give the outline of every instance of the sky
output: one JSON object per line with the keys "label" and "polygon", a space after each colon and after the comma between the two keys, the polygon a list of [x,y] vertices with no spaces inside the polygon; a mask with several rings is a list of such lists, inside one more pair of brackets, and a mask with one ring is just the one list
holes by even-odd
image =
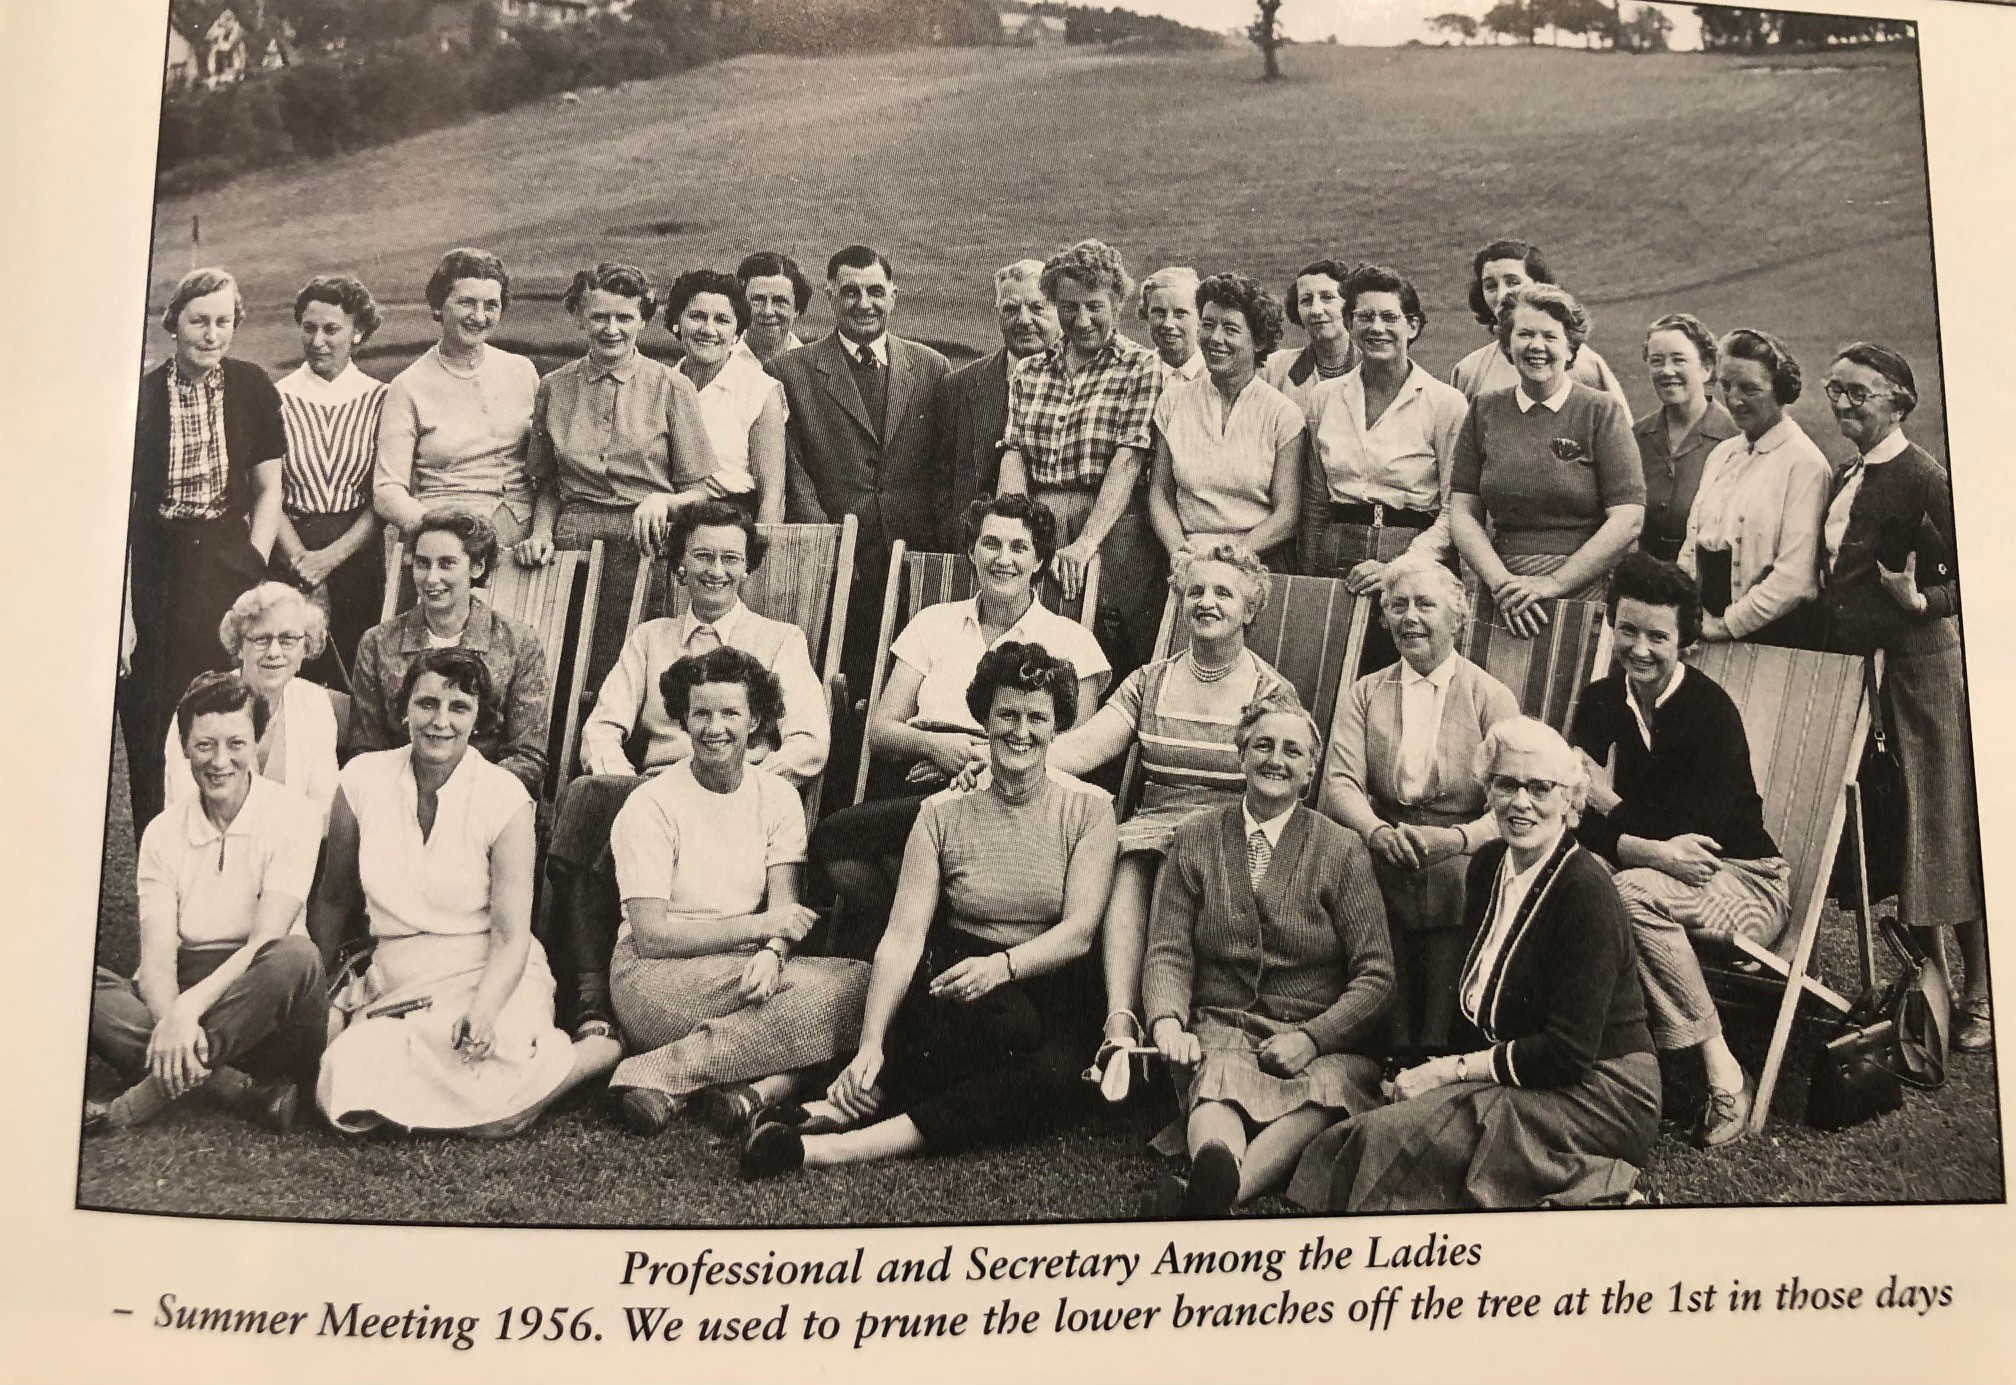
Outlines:
{"label": "sky", "polygon": [[[1291,38],[1305,42],[1322,41],[1334,33],[1340,43],[1371,46],[1398,45],[1413,39],[1439,43],[1441,36],[1427,29],[1425,21],[1431,16],[1456,10],[1482,16],[1494,0],[1284,0],[1280,13],[1284,29]],[[1102,0],[1141,12],[1163,15],[1200,28],[1222,31],[1249,24],[1256,11],[1252,0]],[[1699,48],[1699,24],[1690,5],[1661,4],[1675,25],[1669,41],[1674,48]],[[1625,0],[1627,17],[1635,6]]]}

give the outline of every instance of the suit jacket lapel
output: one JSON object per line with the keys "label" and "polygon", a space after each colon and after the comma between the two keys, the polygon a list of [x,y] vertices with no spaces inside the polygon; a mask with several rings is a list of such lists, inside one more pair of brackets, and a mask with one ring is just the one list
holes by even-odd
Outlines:
{"label": "suit jacket lapel", "polygon": [[1011,362],[1005,348],[996,351],[987,364],[978,374],[972,413],[979,441],[990,447],[1001,440],[1006,425],[1007,381]]}
{"label": "suit jacket lapel", "polygon": [[889,373],[883,425],[887,435],[893,437],[901,425],[917,385],[917,359],[908,343],[890,335],[886,340],[889,357]]}
{"label": "suit jacket lapel", "polygon": [[831,333],[819,344],[817,365],[829,394],[871,439],[877,439],[877,433],[868,416],[866,408],[852,374],[839,334]]}

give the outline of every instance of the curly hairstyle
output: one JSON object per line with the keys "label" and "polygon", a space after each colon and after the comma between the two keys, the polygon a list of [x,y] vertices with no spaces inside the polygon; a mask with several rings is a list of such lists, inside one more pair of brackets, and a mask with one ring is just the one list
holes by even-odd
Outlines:
{"label": "curly hairstyle", "polygon": [[1277,713],[1298,716],[1302,722],[1309,738],[1309,749],[1312,755],[1318,754],[1321,743],[1321,738],[1313,716],[1304,706],[1291,688],[1284,686],[1262,694],[1243,709],[1234,734],[1234,745],[1242,757],[1251,741],[1253,728],[1265,716]]}
{"label": "curly hairstyle", "polygon": [[1574,825],[1586,804],[1589,785],[1586,767],[1561,734],[1546,723],[1526,715],[1500,721],[1485,734],[1473,758],[1471,767],[1473,778],[1480,786],[1487,787],[1499,758],[1504,752],[1527,753],[1544,756],[1551,767],[1550,774],[1566,792],[1569,826]]}
{"label": "curly hairstyle", "polygon": [[1738,328],[1724,335],[1719,345],[1722,358],[1749,361],[1764,367],[1770,378],[1774,397],[1780,405],[1790,405],[1800,398],[1803,391],[1803,373],[1797,360],[1779,338],[1757,329]]}
{"label": "curly hairstyle", "polygon": [[[1447,607],[1452,610],[1459,629],[1470,614],[1470,596],[1461,577],[1445,564],[1432,558],[1410,553],[1404,553],[1385,565],[1382,577],[1384,592],[1390,592],[1398,581],[1404,578],[1421,578],[1431,583]],[[1386,619],[1382,595],[1379,612],[1382,621]]]}
{"label": "curly hairstyle", "polygon": [[1649,357],[1649,340],[1652,335],[1668,331],[1680,333],[1693,347],[1704,370],[1712,373],[1718,358],[1718,350],[1715,338],[1703,322],[1694,315],[1682,312],[1664,315],[1653,321],[1646,330],[1644,343],[1641,347],[1641,357]]}
{"label": "curly hairstyle", "polygon": [[761,277],[784,277],[791,283],[796,313],[802,315],[809,310],[814,290],[813,286],[793,257],[782,252],[760,251],[746,256],[736,268],[735,276],[745,289],[751,280]]}
{"label": "curly hairstyle", "polygon": [[1506,238],[1492,241],[1477,252],[1473,259],[1467,303],[1479,324],[1490,327],[1496,324],[1483,290],[1482,277],[1484,265],[1499,260],[1518,260],[1523,264],[1527,277],[1537,284],[1554,284],[1555,277],[1543,253],[1538,246],[1520,239]]}
{"label": "curly hairstyle", "polygon": [[976,724],[987,726],[997,691],[1010,690],[1029,692],[1048,691],[1052,700],[1056,726],[1061,730],[1075,724],[1078,708],[1078,675],[1071,661],[1053,656],[1040,644],[1009,641],[994,646],[981,657],[966,693],[966,705]]}
{"label": "curly hairstyle", "polygon": [[264,736],[272,712],[236,671],[226,672],[211,671],[198,674],[191,681],[178,701],[175,714],[178,739],[185,749],[196,717],[206,715],[227,715],[249,708],[255,740]]}
{"label": "curly hairstyle", "polygon": [[425,297],[434,315],[438,318],[455,283],[463,279],[496,281],[500,288],[501,309],[508,310],[511,302],[510,277],[501,259],[489,251],[474,248],[462,247],[450,250],[444,254],[426,284]]}
{"label": "curly hairstyle", "polygon": [[703,293],[719,294],[727,299],[735,316],[738,332],[746,332],[751,322],[751,310],[743,283],[734,276],[709,268],[702,268],[687,271],[677,276],[667,291],[665,303],[665,324],[668,331],[676,331],[678,320],[694,298]]}
{"label": "curly hairstyle", "polygon": [[1613,573],[1607,605],[1609,621],[1614,628],[1620,601],[1628,598],[1650,606],[1672,607],[1676,611],[1680,646],[1684,649],[1699,641],[1702,623],[1701,599],[1697,582],[1685,569],[1640,550],[1635,550],[1625,556]]}
{"label": "curly hairstyle", "polygon": [[1303,326],[1297,301],[1298,295],[1297,285],[1301,278],[1318,275],[1332,278],[1341,287],[1348,279],[1353,271],[1340,260],[1326,257],[1307,264],[1292,277],[1284,297],[1284,310],[1288,321],[1299,327]]}
{"label": "curly hairstyle", "polygon": [[1282,336],[1285,312],[1281,301],[1255,279],[1242,273],[1220,273],[1206,278],[1197,286],[1196,295],[1200,312],[1207,303],[1225,310],[1236,310],[1243,315],[1253,341],[1256,360],[1263,360],[1276,349]]}
{"label": "curly hairstyle", "polygon": [[394,715],[403,724],[408,716],[410,700],[420,678],[427,673],[436,674],[451,687],[475,699],[478,706],[477,717],[472,736],[495,734],[502,726],[502,707],[488,669],[479,654],[457,646],[424,650],[407,669],[393,702]]}
{"label": "curly hairstyle", "polygon": [[1545,314],[1562,325],[1568,347],[1568,364],[1572,366],[1591,331],[1591,318],[1576,298],[1566,290],[1550,283],[1536,283],[1512,289],[1500,302],[1496,333],[1500,349],[1509,356],[1513,316],[1516,309],[1522,306]]}
{"label": "curly hairstyle", "polygon": [[245,316],[242,294],[234,275],[227,270],[216,267],[205,267],[191,270],[178,281],[161,319],[162,327],[171,334],[175,332],[181,312],[192,301],[229,289],[234,297],[234,326],[241,324]]}
{"label": "curly hairstyle", "polygon": [[692,690],[704,684],[741,684],[746,690],[751,718],[750,741],[776,729],[784,713],[784,699],[780,680],[753,655],[732,646],[722,645],[702,655],[683,656],[666,669],[659,679],[659,691],[669,718],[684,728],[690,708]]}
{"label": "curly hairstyle", "polygon": [[576,272],[562,298],[562,309],[571,316],[579,316],[589,292],[598,291],[635,300],[642,322],[648,323],[654,315],[658,304],[655,291],[645,271],[635,266],[618,262],[601,262],[592,269],[583,269]]}
{"label": "curly hairstyle", "polygon": [[420,537],[429,532],[445,532],[456,536],[472,566],[481,569],[472,575],[472,585],[485,585],[494,568],[498,545],[495,529],[486,518],[451,506],[428,511],[413,531],[408,546],[409,553],[416,548]]}
{"label": "curly hairstyle", "polygon": [[737,528],[744,534],[746,547],[746,572],[753,573],[760,567],[767,552],[768,540],[761,532],[752,516],[744,508],[716,498],[685,506],[675,512],[666,544],[668,570],[676,571],[682,564],[687,543],[699,527]]}
{"label": "curly hairstyle", "polygon": [[1834,361],[1847,361],[1874,371],[1883,376],[1894,389],[1900,419],[1908,417],[1918,404],[1918,394],[1913,371],[1908,362],[1901,354],[1875,343],[1858,341],[1843,347],[1835,354]]}
{"label": "curly hairstyle", "polygon": [[1361,296],[1373,293],[1388,293],[1398,297],[1403,314],[1413,323],[1417,337],[1424,330],[1428,320],[1415,287],[1406,277],[1387,267],[1368,263],[1355,267],[1342,285],[1343,306],[1347,322]]}
{"label": "curly hairstyle", "polygon": [[1058,281],[1066,279],[1089,291],[1105,290],[1110,293],[1116,306],[1132,298],[1134,286],[1119,252],[1100,240],[1085,239],[1053,255],[1045,264],[1038,284],[1045,297],[1055,301]]}
{"label": "curly hairstyle", "polygon": [[1194,567],[1203,562],[1222,563],[1236,568],[1242,576],[1242,596],[1248,608],[1248,624],[1266,608],[1271,590],[1268,570],[1262,560],[1243,543],[1226,539],[1204,550],[1190,552],[1170,576],[1169,587],[1180,599]]}
{"label": "curly hairstyle", "polygon": [[300,323],[309,304],[318,302],[333,306],[345,314],[358,334],[359,344],[369,339],[381,324],[381,313],[370,291],[358,278],[347,274],[331,274],[312,277],[298,293],[293,308],[294,321]]}
{"label": "curly hairstyle", "polygon": [[1046,508],[1031,501],[1025,494],[1010,493],[994,496],[981,496],[970,502],[961,517],[962,550],[969,554],[977,543],[986,518],[995,516],[1019,522],[1027,528],[1037,555],[1039,571],[1048,564],[1057,547],[1057,530],[1055,515]]}
{"label": "curly hairstyle", "polygon": [[236,599],[220,621],[219,638],[224,649],[235,659],[241,657],[244,631],[274,608],[288,603],[300,610],[306,659],[313,659],[322,652],[327,640],[327,613],[299,589],[289,584],[275,581],[264,581],[247,590]]}

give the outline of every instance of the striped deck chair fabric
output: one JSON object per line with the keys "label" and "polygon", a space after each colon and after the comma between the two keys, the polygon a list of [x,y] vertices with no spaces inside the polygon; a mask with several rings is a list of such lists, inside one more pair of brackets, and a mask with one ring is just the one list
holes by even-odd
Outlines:
{"label": "striped deck chair fabric", "polygon": [[1599,602],[1558,600],[1547,603],[1548,623],[1533,639],[1522,638],[1492,620],[1493,610],[1489,593],[1479,590],[1473,576],[1465,579],[1471,594],[1472,615],[1459,641],[1459,651],[1513,690],[1523,712],[1566,734],[1584,687],[1605,672],[1609,642],[1605,605]]}

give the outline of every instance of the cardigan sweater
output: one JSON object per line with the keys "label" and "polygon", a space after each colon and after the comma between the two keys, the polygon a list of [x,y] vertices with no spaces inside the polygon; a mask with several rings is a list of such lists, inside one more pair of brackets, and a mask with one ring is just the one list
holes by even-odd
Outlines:
{"label": "cardigan sweater", "polygon": [[1617,865],[1618,838],[1626,834],[1660,842],[1685,833],[1703,833],[1718,842],[1723,858],[1756,861],[1781,854],[1763,823],[1763,805],[1755,784],[1742,716],[1727,692],[1700,671],[1687,668],[1677,689],[1651,715],[1652,745],[1648,750],[1637,726],[1625,677],[1615,673],[1588,686],[1579,705],[1569,739],[1600,765],[1616,750],[1613,786],[1621,801],[1608,815],[1587,810],[1575,832],[1582,844]]}
{"label": "cardigan sweater", "polygon": [[[1950,480],[1944,465],[1913,443],[1881,465],[1867,466],[1827,582],[1828,650],[1867,655],[1928,624],[1958,614],[1959,604]],[[1898,572],[1911,552],[1918,552],[1917,583],[1929,606],[1921,616],[1905,612],[1882,587],[1878,564]]]}
{"label": "cardigan sweater", "polygon": [[1301,1028],[1323,1055],[1345,1051],[1373,1031],[1394,991],[1394,968],[1383,899],[1372,873],[1370,854],[1358,836],[1299,804],[1291,813],[1256,892],[1248,871],[1241,802],[1193,818],[1177,829],[1160,875],[1149,927],[1143,974],[1143,1006],[1151,1033],[1158,1018],[1173,1017],[1188,1028],[1196,1011],[1207,1008],[1252,1013]]}
{"label": "cardigan sweater", "polygon": [[1476,1015],[1459,1014],[1452,1039],[1456,1052],[1489,1047],[1494,1078],[1501,1086],[1559,1088],[1583,1081],[1597,1061],[1653,1051],[1628,918],[1608,868],[1564,832],[1551,857],[1542,865],[1503,944],[1491,958],[1482,955],[1499,896],[1500,866],[1509,848],[1503,841],[1487,843],[1473,857],[1466,888],[1466,926],[1476,934],[1463,970],[1462,990],[1469,990],[1472,969],[1488,967]]}
{"label": "cardigan sweater", "polygon": [[[279,394],[264,371],[254,364],[227,357],[220,362],[223,379],[223,443],[227,476],[226,517],[244,522],[256,500],[251,471],[262,463],[283,458],[287,447]],[[141,379],[136,422],[133,476],[129,514],[130,533],[135,542],[165,523],[159,513],[168,471],[171,360],[147,372]]]}

